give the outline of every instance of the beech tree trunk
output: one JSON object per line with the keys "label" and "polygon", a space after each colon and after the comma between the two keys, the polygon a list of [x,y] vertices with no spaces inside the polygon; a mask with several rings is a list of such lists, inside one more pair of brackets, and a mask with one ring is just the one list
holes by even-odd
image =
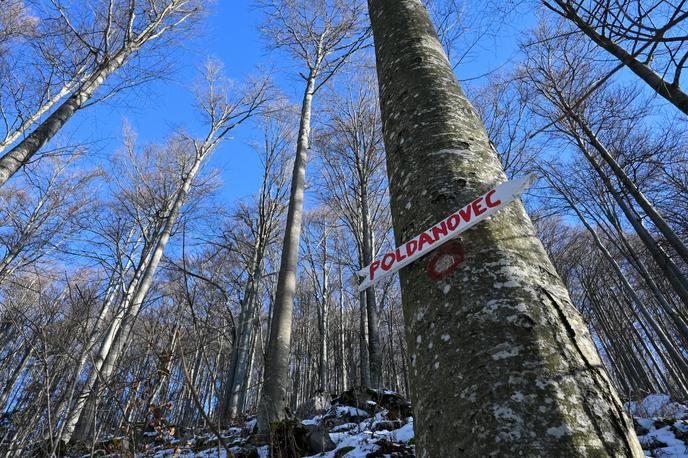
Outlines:
{"label": "beech tree trunk", "polygon": [[[379,335],[379,316],[377,308],[375,293],[375,288],[372,286],[365,290],[367,315],[368,339],[369,386],[376,388],[381,388],[382,368],[382,354]],[[370,212],[368,202],[368,193],[367,186],[363,183],[361,191],[361,209],[363,252],[363,264],[362,268],[368,265],[372,262],[373,252],[373,237],[370,218]]]}
{"label": "beech tree trunk", "polygon": [[236,339],[233,345],[230,368],[222,409],[222,418],[227,421],[236,417],[239,412],[243,390],[250,360],[250,352],[256,304],[256,291],[262,274],[263,240],[261,239],[257,244],[254,250],[250,271],[251,273],[244,293],[242,307],[239,318]]}
{"label": "beech tree trunk", "polygon": [[288,401],[287,395],[289,384],[289,363],[293,306],[296,284],[296,271],[303,214],[303,203],[305,184],[305,176],[311,119],[311,107],[315,84],[315,73],[311,72],[308,78],[302,104],[301,116],[292,179],[285,232],[283,244],[270,333],[265,359],[264,378],[258,415],[259,430],[263,433],[267,433],[271,423],[285,418]]}
{"label": "beech tree trunk", "polygon": [[[604,368],[586,327],[546,254],[521,203],[516,201],[487,221],[462,234],[464,261],[441,279],[430,278],[425,269],[437,253],[430,253],[400,271],[405,327],[410,360],[411,396],[414,405],[417,452],[419,457],[476,456],[644,456],[631,424]],[[462,92],[421,0],[368,0],[374,37],[395,240],[399,245],[506,179],[478,114]]]}
{"label": "beech tree trunk", "polygon": [[360,308],[359,321],[359,347],[360,385],[365,386],[371,386],[371,379],[367,333],[368,333],[367,320],[368,322],[366,303],[367,305],[367,290],[359,292],[359,304]]}

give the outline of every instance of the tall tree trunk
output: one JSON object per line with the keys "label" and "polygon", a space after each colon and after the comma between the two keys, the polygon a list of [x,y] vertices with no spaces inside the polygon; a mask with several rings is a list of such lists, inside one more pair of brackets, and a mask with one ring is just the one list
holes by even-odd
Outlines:
{"label": "tall tree trunk", "polygon": [[294,163],[284,240],[282,250],[273,314],[270,326],[270,335],[266,353],[264,375],[260,405],[258,411],[258,420],[259,430],[263,433],[267,433],[271,423],[285,418],[288,403],[287,394],[289,383],[289,365],[293,304],[295,292],[299,242],[301,232],[305,178],[311,119],[311,109],[316,75],[312,70],[308,77],[303,99],[297,145],[296,157]]}
{"label": "tall tree trunk", "polygon": [[[99,371],[92,372],[91,376],[96,378],[93,386],[89,391],[88,397],[84,406],[79,414],[70,439],[77,441],[85,441],[92,437],[94,431],[97,411],[103,392],[108,385],[116,367],[119,357],[125,353],[125,349],[128,345],[134,323],[138,314],[139,308],[135,308],[135,314],[128,314],[125,318],[114,337],[113,342],[103,363]],[[150,352],[150,347],[147,351],[147,356]],[[144,357],[144,362],[148,359]]]}
{"label": "tall tree trunk", "polygon": [[359,322],[359,355],[360,377],[360,385],[365,386],[371,386],[371,377],[369,359],[369,354],[367,334],[368,330],[367,323],[368,319],[367,314],[367,302],[366,298],[367,294],[367,290],[359,292],[359,303],[360,307]]}
{"label": "tall tree trunk", "polygon": [[194,363],[191,371],[190,378],[187,383],[191,388],[185,384],[183,386],[183,395],[179,398],[184,400],[183,406],[178,418],[180,418],[179,423],[184,426],[188,426],[192,425],[194,416],[197,412],[193,403],[193,399],[190,391],[196,387],[201,369],[201,363],[203,358],[203,354],[198,347],[195,350]]}
{"label": "tall tree trunk", "polygon": [[241,393],[238,406],[241,411],[246,411],[249,391],[253,384],[254,374],[254,368],[256,357],[257,344],[259,340],[260,329],[259,312],[258,307],[255,307],[255,313],[252,322],[253,329],[251,339],[248,364],[246,372],[242,382]]}
{"label": "tall tree trunk", "polygon": [[263,252],[261,239],[256,244],[251,263],[249,280],[244,294],[244,298],[239,318],[239,326],[237,330],[237,338],[232,349],[230,370],[227,379],[226,389],[224,395],[222,417],[225,421],[229,421],[239,413],[243,387],[250,361],[250,352],[256,304],[256,294],[259,280],[262,274],[262,260]]}
{"label": "tall tree trunk", "polygon": [[[432,254],[413,263],[400,271],[406,335],[411,361],[411,396],[414,406],[418,455],[427,457],[504,455],[551,456],[644,456],[631,424],[600,360],[587,329],[538,239],[520,201],[462,235],[466,260],[441,280],[430,279],[425,270]],[[421,0],[369,0],[369,13],[374,34],[384,136],[390,187],[390,199],[397,245],[404,242],[505,179],[505,175],[478,116],[460,88]]]}
{"label": "tall tree trunk", "polygon": [[[376,388],[381,388],[382,368],[382,356],[379,333],[379,316],[376,302],[375,289],[372,285],[365,291],[366,301],[368,333],[369,362],[370,373],[369,386]],[[373,250],[373,235],[370,218],[370,214],[368,202],[368,193],[367,186],[363,183],[361,191],[361,205],[363,252],[363,264],[362,268],[368,265],[372,262]]]}
{"label": "tall tree trunk", "polygon": [[[328,348],[327,341],[329,292],[328,271],[327,267],[323,264],[322,281],[322,294],[319,315],[319,329],[320,333],[319,346],[319,372],[318,376],[319,382],[318,389],[322,392],[327,392],[328,388],[328,373],[327,369],[328,363],[327,358]],[[327,257],[327,238],[323,242],[324,255],[323,262],[326,263]]]}

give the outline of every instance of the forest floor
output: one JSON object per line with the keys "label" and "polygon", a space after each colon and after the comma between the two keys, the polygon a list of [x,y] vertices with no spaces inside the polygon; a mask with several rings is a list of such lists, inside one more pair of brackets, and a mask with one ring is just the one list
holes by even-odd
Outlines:
{"label": "forest floor", "polygon": [[[413,425],[410,404],[397,394],[389,391],[377,392],[365,389],[348,390],[332,401],[332,405],[318,410],[318,403],[305,407],[301,415],[320,411],[306,420],[286,422],[272,439],[284,448],[282,457],[361,458],[398,458],[415,457]],[[234,427],[221,431],[221,441],[211,432],[181,432],[169,425],[157,425],[142,433],[136,448],[135,457],[206,457],[269,458],[268,445],[254,446],[255,419],[250,418]],[[635,428],[647,457],[688,457],[688,407],[671,401],[667,395],[651,395],[639,402],[628,403],[626,407],[633,416]],[[95,448],[95,456],[110,457],[132,455],[112,448],[123,446],[121,438],[104,442]],[[94,456],[75,454],[70,456]]]}

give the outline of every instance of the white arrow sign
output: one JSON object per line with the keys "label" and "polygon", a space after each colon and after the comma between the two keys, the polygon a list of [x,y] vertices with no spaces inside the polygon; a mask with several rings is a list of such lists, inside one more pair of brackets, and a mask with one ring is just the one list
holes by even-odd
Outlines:
{"label": "white arrow sign", "polygon": [[473,201],[459,210],[394,250],[385,254],[357,273],[363,278],[358,289],[362,291],[400,269],[459,234],[465,231],[500,210],[520,195],[534,183],[537,178],[535,174],[530,174],[524,177],[503,183]]}

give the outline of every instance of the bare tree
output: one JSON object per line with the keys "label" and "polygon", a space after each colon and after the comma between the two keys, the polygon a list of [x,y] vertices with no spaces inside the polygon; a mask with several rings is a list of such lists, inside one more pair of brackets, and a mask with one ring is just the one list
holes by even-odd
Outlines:
{"label": "bare tree", "polygon": [[[374,82],[372,74],[358,70],[359,76],[354,76],[351,71],[344,74],[348,81],[342,94],[333,93],[328,97],[322,129],[315,143],[322,161],[321,182],[323,198],[348,230],[356,244],[358,271],[370,264],[390,228],[390,224],[386,196],[386,181],[384,175],[384,160],[376,90],[372,86]],[[379,311],[374,286],[361,293],[361,323],[367,327],[369,367],[365,364],[365,348],[361,348],[361,384],[381,389],[382,375],[382,355],[379,333]],[[365,343],[365,333],[361,331],[361,342]]]}
{"label": "bare tree", "polygon": [[[624,90],[617,92],[605,90],[590,96],[585,104],[573,105],[601,71],[594,66],[593,54],[578,40],[564,35],[557,39],[541,39],[559,33],[558,29],[542,28],[538,33],[540,45],[531,49],[530,62],[526,70],[528,77],[541,96],[542,102],[537,102],[540,115],[556,121],[557,130],[572,142],[592,166],[594,171],[645,245],[655,261],[684,303],[688,297],[688,280],[677,263],[664,249],[645,225],[636,205],[646,214],[681,259],[685,262],[686,246],[626,171],[618,164],[631,149],[650,151],[649,157],[662,150],[661,144],[649,145],[644,135],[635,135],[637,126],[627,120],[643,118],[636,112],[646,110],[646,105],[636,109],[633,104],[638,98],[632,91]],[[604,107],[615,106],[616,114],[611,116]],[[624,144],[624,139],[634,139],[631,143]],[[627,170],[633,170],[628,163]]]}
{"label": "bare tree", "polygon": [[[163,150],[152,148],[146,149],[149,159],[139,163],[133,144],[129,143],[128,153],[132,163],[128,171],[132,189],[122,188],[122,196],[137,204],[141,218],[134,220],[141,226],[143,243],[131,277],[122,296],[116,313],[102,338],[94,364],[87,381],[80,391],[61,428],[60,438],[65,441],[69,441],[98,380],[108,377],[153,282],[153,277],[197,175],[205,161],[228,132],[253,115],[266,100],[266,83],[259,81],[245,90],[232,94],[222,76],[218,64],[211,63],[206,67],[205,80],[205,92],[199,95],[199,104],[209,129],[204,136],[196,139],[183,132],[178,133]],[[147,162],[152,169],[146,169]]]}
{"label": "bare tree", "polygon": [[485,124],[488,135],[493,146],[497,152],[502,166],[506,174],[510,178],[533,170],[535,160],[543,150],[542,146],[533,141],[530,130],[532,126],[528,123],[528,103],[532,98],[531,89],[514,75],[496,75],[488,78],[486,84],[476,91],[473,103]]}
{"label": "bare tree", "polygon": [[273,106],[261,119],[261,124],[263,138],[253,146],[261,160],[263,170],[260,188],[252,204],[240,204],[234,219],[247,229],[243,231],[235,229],[231,232],[231,242],[240,254],[246,277],[244,281],[246,285],[241,301],[241,307],[230,369],[227,377],[222,416],[227,421],[243,411],[251,362],[251,343],[255,338],[255,323],[259,318],[261,304],[259,294],[265,274],[265,258],[269,249],[276,243],[285,208],[288,169],[287,151],[291,146],[293,139],[293,117],[289,106],[281,103]]}
{"label": "bare tree", "polygon": [[0,195],[4,204],[0,208],[0,224],[4,229],[0,235],[0,284],[16,271],[29,268],[42,258],[63,250],[61,247],[80,226],[89,213],[89,207],[95,204],[92,195],[86,191],[98,175],[98,171],[81,171],[69,172],[65,169],[79,158],[79,154],[74,154],[69,160],[62,163],[52,160],[27,169],[22,183],[0,190]]}
{"label": "bare tree", "polygon": [[24,0],[5,0],[0,15],[0,59],[6,56],[3,55],[8,52],[7,46],[14,40],[30,37],[38,22],[36,18],[30,15]]}
{"label": "bare tree", "polygon": [[[39,43],[40,51],[48,54],[43,58],[48,62],[59,62],[57,68],[50,66],[52,72],[59,73],[64,66],[70,77],[54,86],[51,72],[43,86],[39,88],[38,101],[33,110],[12,110],[11,103],[1,99],[5,128],[4,138],[0,144],[0,187],[20,168],[27,163],[64,125],[77,111],[94,103],[96,93],[119,69],[132,60],[164,42],[170,31],[187,24],[201,12],[203,2],[194,0],[170,0],[162,2],[151,0],[112,0],[95,4],[83,3],[64,3],[58,0],[51,0],[51,6],[47,14],[51,20],[42,20],[39,24],[55,24],[55,28],[41,31],[49,43]],[[140,72],[138,76],[130,75],[111,86],[101,99],[148,78],[145,72]],[[24,97],[23,89],[8,87],[11,96]],[[20,99],[13,101],[17,106],[24,107]],[[15,113],[14,120],[9,117],[11,112]]]}
{"label": "bare tree", "polygon": [[[569,33],[558,24],[542,24],[527,44],[528,64],[521,68],[523,81],[531,87],[531,100],[527,101],[532,119],[547,124],[539,133],[543,142],[556,149],[557,158],[537,160],[553,192],[559,208],[580,220],[589,235],[589,239],[603,256],[599,261],[578,260],[574,268],[572,284],[576,303],[588,317],[598,335],[610,369],[620,390],[625,394],[639,396],[653,389],[666,391],[678,398],[684,397],[686,362],[682,352],[688,342],[684,302],[685,290],[679,220],[666,217],[658,210],[666,208],[665,201],[678,192],[675,185],[663,181],[661,164],[674,162],[673,158],[680,156],[682,140],[664,134],[656,135],[652,107],[634,86],[609,83],[590,90],[608,68],[599,64],[597,50],[583,39]],[[680,124],[671,126],[667,123],[665,130],[683,131]],[[567,160],[567,152],[574,153]]]}
{"label": "bare tree", "polygon": [[626,0],[615,2],[602,2],[586,0],[555,0],[543,2],[548,8],[569,21],[597,45],[619,60],[642,80],[654,91],[666,99],[684,113],[688,115],[688,96],[681,87],[681,75],[688,59],[687,39],[685,35],[688,12],[685,1],[673,2],[662,0]]}
{"label": "bare tree", "polygon": [[329,393],[328,368],[328,332],[330,319],[329,315],[330,303],[332,295],[332,284],[333,256],[330,250],[331,239],[333,238],[334,226],[331,215],[328,215],[326,210],[314,211],[308,215],[308,220],[302,233],[305,249],[304,258],[307,268],[307,274],[313,287],[314,299],[317,317],[318,328],[320,335],[318,349],[318,381],[317,388],[320,393]]}
{"label": "bare tree", "polygon": [[[681,397],[685,396],[685,388],[683,382],[687,366],[680,350],[671,336],[672,332],[662,325],[658,319],[660,315],[651,313],[650,298],[641,298],[640,288],[632,284],[628,274],[623,271],[622,267],[583,212],[590,212],[590,204],[583,202],[581,198],[585,193],[575,192],[571,189],[571,183],[570,168],[568,179],[564,179],[562,173],[550,165],[540,170],[555,191],[563,198],[566,204],[580,220],[590,235],[597,249],[603,254],[603,258],[611,268],[606,270],[617,276],[621,291],[618,297],[623,298],[628,298],[628,305],[618,302],[624,314],[622,323],[640,323],[647,328],[650,345],[657,347],[658,342],[662,347],[655,350],[678,390],[677,394]],[[670,326],[674,326],[677,332],[684,335],[687,329],[685,321],[664,301],[660,299],[660,307],[667,316],[671,317]],[[612,313],[590,298],[590,283],[586,292],[586,298],[593,303],[593,311],[597,314],[595,322],[604,324],[606,320],[613,317]],[[604,334],[613,341],[619,339],[608,330]],[[617,282],[609,279],[607,289]],[[634,342],[644,342],[644,338],[639,336]],[[624,374],[633,373],[624,370]],[[601,213],[593,210],[595,215]],[[593,220],[598,218],[593,216]]]}
{"label": "bare tree", "polygon": [[298,251],[301,229],[307,155],[311,125],[311,116],[313,96],[336,72],[356,50],[363,46],[368,33],[362,22],[363,8],[359,2],[349,2],[341,0],[269,0],[261,3],[266,19],[263,31],[272,46],[284,49],[306,69],[300,76],[306,81],[301,111],[283,247],[274,306],[266,355],[264,378],[259,413],[259,429],[266,434],[270,424],[287,416],[288,371],[291,335],[293,298],[295,293]]}

